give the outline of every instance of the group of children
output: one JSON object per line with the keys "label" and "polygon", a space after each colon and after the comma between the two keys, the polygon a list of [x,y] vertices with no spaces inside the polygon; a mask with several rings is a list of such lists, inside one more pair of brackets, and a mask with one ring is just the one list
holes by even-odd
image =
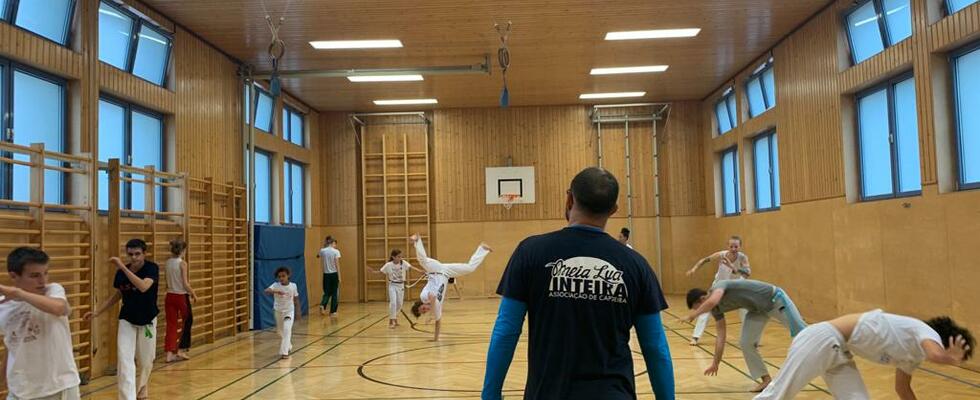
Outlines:
{"label": "group of children", "polygon": [[[956,366],[972,357],[975,340],[970,331],[959,326],[948,317],[937,317],[926,321],[876,310],[842,316],[832,320],[808,326],[795,305],[783,289],[769,283],[748,279],[751,274],[748,258],[741,250],[741,238],[734,236],[729,239],[729,249],[715,253],[698,261],[687,273],[690,277],[704,264],[717,261],[718,267],[713,284],[708,291],[698,288],[688,291],[686,302],[691,313],[682,320],[689,322],[697,319],[691,344],[696,346],[704,331],[709,314],[715,318],[717,331],[713,363],[704,371],[705,375],[716,375],[723,356],[726,340],[725,312],[739,310],[742,317],[740,347],[751,377],[761,381],[752,391],[757,392],[756,400],[793,398],[813,379],[822,375],[833,397],[841,399],[869,399],[869,395],[853,360],[855,355],[876,363],[896,367],[895,390],[901,399],[915,399],[911,385],[911,374],[924,361]],[[772,379],[758,349],[763,330],[770,317],[787,327],[793,339],[787,357],[779,374]]]}
{"label": "group of children", "polygon": [[[72,342],[68,317],[72,311],[62,285],[47,280],[50,257],[43,251],[29,246],[13,249],[7,258],[7,268],[14,286],[0,285],[0,329],[8,352],[7,371],[8,399],[48,399],[57,400],[78,399],[80,380],[74,359]],[[125,246],[130,263],[126,264],[116,256],[108,260],[117,268],[113,285],[117,290],[99,307],[82,315],[84,320],[93,319],[121,300],[117,335],[118,365],[118,397],[123,400],[148,398],[148,384],[156,350],[157,293],[159,280],[159,266],[146,259],[147,244],[139,239],[131,239]],[[190,303],[197,300],[188,278],[187,263],[181,259],[187,243],[179,239],[171,242],[171,258],[164,264],[168,287],[165,306],[167,320],[166,341],[167,362],[189,359],[190,335],[192,321]],[[137,382],[137,365],[139,369],[139,378]]]}

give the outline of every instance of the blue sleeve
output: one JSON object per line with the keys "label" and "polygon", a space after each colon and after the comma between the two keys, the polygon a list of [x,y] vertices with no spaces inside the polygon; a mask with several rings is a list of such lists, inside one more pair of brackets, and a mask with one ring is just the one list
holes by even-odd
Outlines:
{"label": "blue sleeve", "polygon": [[490,344],[488,351],[484,384],[481,399],[486,400],[497,400],[502,398],[502,389],[505,378],[513,357],[522,328],[527,308],[526,303],[503,296],[499,309],[497,318],[493,328]]}
{"label": "blue sleeve", "polygon": [[636,322],[636,330],[638,339],[647,369],[648,374],[656,399],[661,400],[673,400],[675,395],[673,367],[665,332],[662,324],[660,312],[639,316]]}

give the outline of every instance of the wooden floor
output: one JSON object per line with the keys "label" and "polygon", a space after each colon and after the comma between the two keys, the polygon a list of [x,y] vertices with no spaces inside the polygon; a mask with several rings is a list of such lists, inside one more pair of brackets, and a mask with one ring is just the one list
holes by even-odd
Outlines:
{"label": "wooden floor", "polygon": [[[402,326],[394,330],[387,329],[386,303],[342,304],[339,318],[332,321],[317,315],[301,320],[294,330],[294,355],[290,361],[277,358],[278,338],[273,331],[248,332],[212,345],[193,348],[193,360],[167,365],[159,364],[152,374],[150,396],[154,399],[456,399],[479,398],[489,337],[498,304],[496,299],[449,300],[444,316],[444,338],[438,343],[431,342],[431,325],[423,323],[412,326],[404,314],[400,319]],[[697,348],[687,345],[692,326],[676,321],[684,301],[673,297],[670,302],[674,306],[664,318],[674,363],[678,399],[752,399],[752,394],[747,392],[752,386],[739,350],[734,347],[738,337],[730,337],[724,365],[716,377],[705,377],[700,372],[710,363],[713,337]],[[912,380],[920,399],[980,399],[980,373],[960,368],[928,366]],[[762,351],[774,374],[783,361],[789,342],[787,330],[771,323],[764,334]],[[859,361],[859,366],[874,398],[895,398],[892,390],[893,370]],[[520,343],[505,386],[505,398],[521,398],[526,369],[526,334]],[[87,399],[116,399],[115,377],[102,377],[81,388]],[[636,353],[637,388],[640,398],[653,398],[640,355]],[[796,398],[803,399],[830,399],[821,379]]]}

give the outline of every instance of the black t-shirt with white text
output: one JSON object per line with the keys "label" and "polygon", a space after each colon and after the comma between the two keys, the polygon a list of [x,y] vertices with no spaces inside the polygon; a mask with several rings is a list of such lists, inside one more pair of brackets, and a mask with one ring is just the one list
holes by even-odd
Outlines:
{"label": "black t-shirt with white text", "polygon": [[629,346],[630,332],[638,316],[657,313],[667,308],[659,283],[646,260],[639,254],[596,228],[580,226],[570,226],[558,231],[528,238],[522,241],[511,257],[497,290],[499,295],[527,303],[529,327],[528,373],[524,399],[636,399],[632,353]]}
{"label": "black t-shirt with white text", "polygon": [[159,283],[159,266],[151,261],[145,261],[143,265],[135,274],[139,279],[151,278],[153,282],[152,286],[145,292],[140,292],[131,282],[124,272],[117,270],[114,280],[114,287],[120,291],[122,296],[122,305],[119,315],[119,320],[125,320],[134,325],[140,326],[150,324],[159,313],[157,302],[157,295]]}

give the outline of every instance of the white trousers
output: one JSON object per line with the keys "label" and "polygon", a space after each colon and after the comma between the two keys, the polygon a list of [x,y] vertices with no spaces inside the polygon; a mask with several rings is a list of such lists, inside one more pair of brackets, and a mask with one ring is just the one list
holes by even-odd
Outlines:
{"label": "white trousers", "polygon": [[459,277],[471,273],[476,270],[490,252],[481,245],[477,248],[467,263],[443,263],[437,260],[428,257],[421,239],[415,241],[415,246],[417,257],[420,263],[428,272],[435,273],[441,273],[450,278]]}
{"label": "white trousers", "polygon": [[822,375],[835,400],[866,400],[870,398],[859,372],[840,332],[827,321],[809,326],[799,333],[793,340],[783,367],[772,382],[763,392],[756,396],[754,400],[783,399],[793,399],[810,381]]}
{"label": "white trousers", "polygon": [[291,340],[291,336],[294,319],[294,311],[276,311],[276,330],[281,339],[279,354],[282,355],[289,355],[292,347]]}
{"label": "white trousers", "polygon": [[18,397],[12,394],[13,393],[8,393],[7,400],[80,400],[80,391],[79,386],[74,386],[76,387],[69,388],[54,394],[38,398],[34,398],[30,399]]}
{"label": "white trousers", "polygon": [[[147,385],[149,381],[156,353],[157,321],[155,317],[149,325],[141,326],[134,325],[125,320],[119,320],[117,335],[117,362],[118,400],[136,400],[139,389]],[[139,374],[139,379],[137,382],[137,366]]]}
{"label": "white trousers", "polygon": [[404,283],[388,283],[389,314],[389,319],[393,320],[397,319],[399,311],[402,309],[404,302]]}

